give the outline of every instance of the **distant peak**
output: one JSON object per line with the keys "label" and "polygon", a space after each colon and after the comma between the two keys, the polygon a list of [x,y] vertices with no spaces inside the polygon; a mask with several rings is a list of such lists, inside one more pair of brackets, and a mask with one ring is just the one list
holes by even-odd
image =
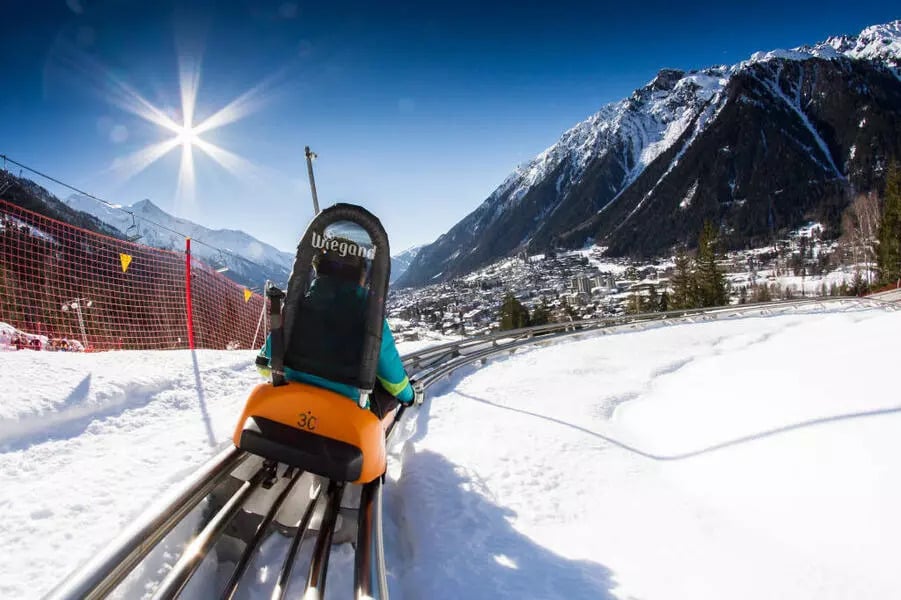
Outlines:
{"label": "distant peak", "polygon": [[846,53],[853,58],[866,59],[883,59],[896,66],[901,59],[901,20],[896,20],[888,23],[870,26],[861,31],[855,41],[854,47]]}
{"label": "distant peak", "polygon": [[854,36],[844,35],[840,35],[838,36],[830,36],[824,43],[824,45],[829,46],[839,53],[845,53],[853,49],[857,40]]}
{"label": "distant peak", "polygon": [[132,204],[131,208],[137,211],[141,211],[146,212],[154,211],[158,212],[162,210],[149,199],[143,199],[139,201]]}
{"label": "distant peak", "polygon": [[656,90],[672,90],[679,81],[685,76],[685,72],[678,69],[664,68],[659,71],[655,77],[646,87]]}
{"label": "distant peak", "polygon": [[773,59],[806,60],[813,58],[830,59],[845,57],[856,59],[883,61],[890,66],[897,66],[901,60],[901,20],[896,20],[888,23],[869,26],[856,35],[843,35],[831,36],[824,41],[813,45],[805,45],[789,50],[778,49],[767,52],[759,52],[752,54],[750,61],[741,64],[769,61]]}

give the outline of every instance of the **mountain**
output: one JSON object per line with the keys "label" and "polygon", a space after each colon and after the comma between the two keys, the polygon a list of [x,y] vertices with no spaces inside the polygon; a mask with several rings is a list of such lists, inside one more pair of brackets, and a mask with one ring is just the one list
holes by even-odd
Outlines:
{"label": "mountain", "polygon": [[415,258],[423,247],[423,245],[411,247],[397,255],[391,257],[391,281],[392,283],[405,273],[411,263]]}
{"label": "mountain", "polygon": [[70,208],[88,213],[117,230],[122,235],[132,238],[140,236],[136,241],[154,247],[178,251],[183,251],[185,246],[185,235],[192,238],[192,254],[202,261],[216,268],[229,267],[223,274],[242,285],[261,288],[267,279],[280,286],[286,285],[295,255],[281,251],[239,230],[212,230],[185,219],[175,217],[156,206],[152,201],[145,199],[123,209],[111,207],[85,196],[71,195],[64,202]]}
{"label": "mountain", "polygon": [[447,280],[505,256],[523,251],[538,252],[556,248],[576,248],[592,242],[608,247],[608,255],[645,257],[669,251],[676,243],[693,243],[705,219],[718,224],[727,248],[741,248],[770,238],[775,231],[793,228],[811,217],[837,230],[841,212],[854,192],[877,187],[887,161],[901,154],[901,21],[866,28],[857,36],[836,36],[816,45],[756,54],[737,65],[712,67],[694,72],[663,68],[652,81],[625,99],[608,105],[564,134],[558,142],[512,173],[477,209],[419,253],[397,284],[409,286]]}
{"label": "mountain", "polygon": [[68,223],[93,232],[113,237],[122,238],[122,233],[92,215],[76,210],[63,203],[47,190],[33,181],[23,177],[17,177],[4,170],[0,170],[0,198],[27,210],[37,213],[49,218]]}

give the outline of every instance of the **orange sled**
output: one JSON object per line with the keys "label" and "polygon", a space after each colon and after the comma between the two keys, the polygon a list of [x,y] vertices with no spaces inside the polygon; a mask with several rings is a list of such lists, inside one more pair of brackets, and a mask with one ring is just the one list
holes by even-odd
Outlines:
{"label": "orange sled", "polygon": [[395,415],[392,411],[381,422],[374,413],[359,407],[347,397],[328,390],[297,382],[288,382],[280,387],[265,383],[256,386],[248,399],[233,436],[233,441],[239,449],[338,481],[357,483],[369,483],[383,474],[386,469],[385,435]]}

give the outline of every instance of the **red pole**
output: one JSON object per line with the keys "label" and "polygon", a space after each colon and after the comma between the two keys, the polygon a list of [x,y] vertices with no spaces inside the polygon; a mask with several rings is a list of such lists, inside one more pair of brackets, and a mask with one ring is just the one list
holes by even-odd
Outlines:
{"label": "red pole", "polygon": [[186,240],[186,267],[185,271],[186,277],[185,285],[186,301],[186,318],[188,339],[189,349],[195,350],[194,339],[192,305],[191,282],[191,241],[189,237]]}

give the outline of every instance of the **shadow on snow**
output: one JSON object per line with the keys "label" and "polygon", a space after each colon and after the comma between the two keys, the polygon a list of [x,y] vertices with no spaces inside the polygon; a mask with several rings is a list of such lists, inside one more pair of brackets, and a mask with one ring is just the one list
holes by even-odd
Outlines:
{"label": "shadow on snow", "polygon": [[476,476],[432,451],[407,452],[404,458],[402,477],[396,482],[389,482],[387,492],[386,547],[390,549],[388,562],[393,592],[401,592],[403,598],[457,599],[462,598],[515,598],[519,599],[582,598],[613,599],[611,571],[598,562],[567,559],[540,545],[513,527],[516,512],[492,502],[489,491]]}

